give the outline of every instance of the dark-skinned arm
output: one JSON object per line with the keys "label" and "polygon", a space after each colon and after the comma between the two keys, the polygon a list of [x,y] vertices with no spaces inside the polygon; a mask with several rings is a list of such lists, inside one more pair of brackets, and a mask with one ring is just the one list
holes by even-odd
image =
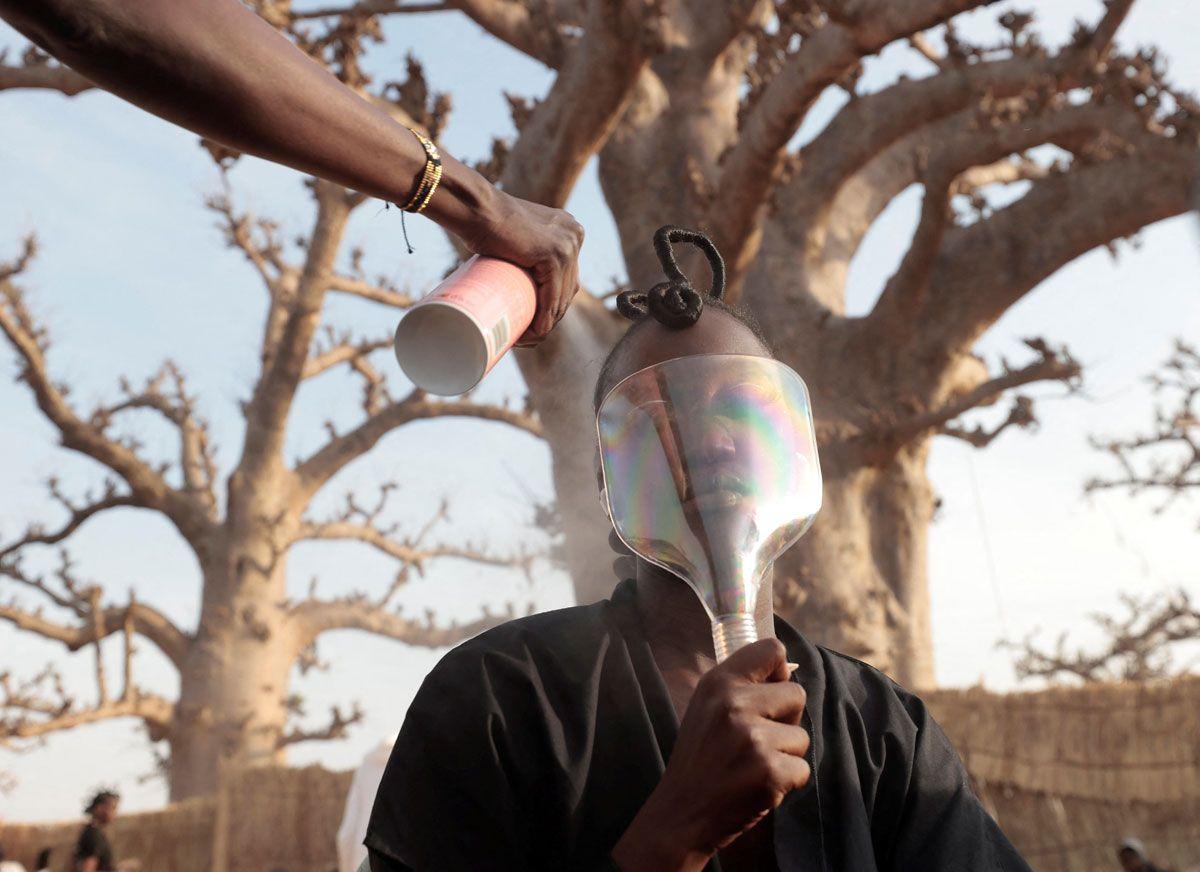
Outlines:
{"label": "dark-skinned arm", "polygon": [[[0,0],[0,15],[41,48],[111,92],[148,111],[224,145],[326,179],[389,202],[406,202],[412,194],[425,163],[425,153],[411,132],[343,84],[262,19],[235,0]],[[443,154],[443,179],[425,214],[461,239],[473,251],[506,259],[532,270],[538,285],[539,307],[526,341],[540,340],[564,313],[578,287],[577,258],[583,230],[567,213],[505,195],[472,169]]]}

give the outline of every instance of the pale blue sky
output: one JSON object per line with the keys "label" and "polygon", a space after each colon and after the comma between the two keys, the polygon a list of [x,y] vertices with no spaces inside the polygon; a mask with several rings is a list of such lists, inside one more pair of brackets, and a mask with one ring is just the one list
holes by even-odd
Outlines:
{"label": "pale blue sky", "polygon": [[[1152,501],[1110,495],[1086,501],[1081,482],[1107,467],[1086,442],[1088,434],[1123,434],[1147,425],[1153,407],[1142,378],[1168,355],[1173,336],[1200,338],[1200,243],[1190,218],[1163,222],[1143,234],[1140,249],[1123,243],[1119,259],[1094,252],[1056,275],[1004,317],[978,348],[991,359],[1022,360],[1019,338],[1035,334],[1069,346],[1086,367],[1086,394],[1066,398],[1058,387],[1036,387],[1041,430],[1008,433],[983,453],[946,438],[934,448],[930,475],[945,505],[932,531],[930,558],[938,678],[947,685],[1012,686],[1011,656],[995,650],[996,639],[1043,627],[1048,637],[1065,630],[1087,639],[1086,614],[1113,607],[1118,590],[1151,591],[1182,583],[1197,591],[1199,504],[1155,516]],[[248,266],[223,246],[202,198],[218,188],[217,174],[193,137],[99,92],[74,98],[10,91],[0,96],[0,257],[11,256],[22,234],[36,229],[43,251],[24,281],[32,308],[51,329],[53,374],[74,385],[74,401],[84,406],[113,397],[121,373],[140,380],[170,355],[186,370],[228,469],[241,433],[236,402],[249,394],[265,296]],[[401,480],[397,517],[415,526],[448,494],[454,515],[447,536],[486,536],[498,544],[530,536],[526,492],[549,496],[547,450],[530,438],[493,425],[439,422],[409,426],[385,439],[368,459],[347,471],[324,496],[329,506],[348,488],[368,489],[387,477]],[[546,71],[486,37],[456,14],[389,21],[389,41],[371,54],[371,68],[396,78],[410,47],[420,56],[434,87],[452,92],[455,108],[443,144],[464,159],[484,155],[492,135],[510,130],[501,90],[537,96],[549,85]],[[119,784],[133,809],[162,803],[162,783],[137,781],[153,767],[144,738],[131,722],[116,722],[73,731],[21,757],[0,751],[0,769],[15,772],[20,784],[0,801],[0,817],[29,820],[74,815],[85,791],[102,782]],[[326,638],[321,653],[334,667],[298,681],[314,715],[336,702],[363,701],[369,717],[349,741],[298,749],[291,759],[348,768],[381,736],[395,731],[420,680],[442,652],[416,650],[354,632]],[[82,574],[121,596],[131,586],[184,625],[194,622],[198,581],[194,560],[170,528],[154,516],[125,510],[90,523],[71,543]],[[0,352],[0,539],[10,539],[31,519],[56,520],[41,483],[55,473],[76,493],[103,478],[94,463],[58,450],[23,386],[13,383],[14,355]],[[468,618],[486,602],[533,598],[541,609],[567,605],[571,594],[563,576],[542,569],[532,589],[508,574],[446,561],[404,592],[406,607]],[[396,213],[371,202],[355,215],[348,241],[366,247],[368,272],[383,271],[420,290],[444,269],[448,251],[438,229],[420,219],[408,223],[417,254],[405,255]],[[1200,88],[1200,23],[1189,0],[1140,0],[1121,36],[1122,45],[1161,45],[1181,85]],[[864,311],[896,264],[911,231],[920,195],[910,190],[882,216],[852,270],[850,310]],[[288,234],[306,231],[312,214],[297,174],[247,158],[233,172],[238,201],[281,220]],[[299,592],[315,574],[329,593],[385,584],[390,564],[355,546],[305,546],[291,555],[292,580]],[[585,282],[598,288],[624,273],[612,226],[590,167],[569,205],[589,230],[582,263]],[[313,449],[327,414],[344,424],[355,420],[357,391],[338,373],[303,388],[290,443],[295,454]],[[0,666],[29,675],[47,661],[61,662],[73,686],[90,693],[89,657],[64,658],[59,648],[0,629]],[[395,315],[370,304],[338,300],[327,309],[327,321],[375,335],[391,332]],[[1099,0],[1040,3],[1048,37],[1061,39],[1074,16],[1097,16]],[[891,50],[869,67],[865,87],[878,87],[903,70],[928,71]],[[170,668],[146,646],[140,661],[142,681],[168,695],[177,684]],[[511,365],[505,364],[485,382],[484,396],[520,395],[521,386]],[[153,451],[172,452],[171,433],[150,419],[131,418]],[[827,121],[841,99],[833,93],[820,103],[800,135],[810,137]],[[1000,10],[995,7],[973,23],[982,31]],[[0,44],[16,43],[11,31],[1,30]]]}

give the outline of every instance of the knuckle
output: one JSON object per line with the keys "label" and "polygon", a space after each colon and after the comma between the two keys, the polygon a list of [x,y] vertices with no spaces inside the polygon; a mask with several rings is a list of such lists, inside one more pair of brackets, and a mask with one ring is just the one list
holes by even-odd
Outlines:
{"label": "knuckle", "polygon": [[731,723],[736,721],[740,718],[744,711],[744,704],[734,696],[728,695],[722,695],[717,701],[719,711],[727,722]]}
{"label": "knuckle", "polygon": [[745,740],[751,752],[756,755],[761,757],[765,757],[771,749],[771,744],[766,730],[758,725],[750,725],[745,730]]}
{"label": "knuckle", "polygon": [[791,697],[791,703],[801,710],[805,707],[807,700],[807,694],[802,686],[792,681],[788,686],[788,692]]}
{"label": "knuckle", "polygon": [[798,701],[801,706],[806,705],[807,699],[807,692],[801,684],[793,682],[790,684],[795,689],[795,693]]}
{"label": "knuckle", "polygon": [[[800,744],[802,754],[807,754],[811,746],[811,737],[807,731],[802,730],[799,742]],[[806,767],[807,763],[805,763]]]}

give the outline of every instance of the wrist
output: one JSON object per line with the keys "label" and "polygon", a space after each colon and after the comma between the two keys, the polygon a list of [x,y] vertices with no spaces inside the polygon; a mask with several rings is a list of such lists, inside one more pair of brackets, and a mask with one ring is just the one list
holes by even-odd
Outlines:
{"label": "wrist", "polygon": [[444,169],[441,182],[424,213],[447,230],[460,238],[473,249],[499,225],[504,195],[476,171],[447,156],[444,160]]}
{"label": "wrist", "polygon": [[695,847],[699,840],[692,837],[687,826],[660,812],[656,806],[653,794],[631,823],[611,853],[612,861],[623,872],[701,872],[714,852]]}

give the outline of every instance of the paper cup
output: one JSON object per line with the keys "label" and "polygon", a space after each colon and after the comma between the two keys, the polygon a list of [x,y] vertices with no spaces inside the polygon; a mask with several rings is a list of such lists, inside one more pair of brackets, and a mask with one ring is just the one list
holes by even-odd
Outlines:
{"label": "paper cup", "polygon": [[536,308],[536,287],[528,271],[503,260],[476,255],[468,260],[405,314],[397,328],[394,343],[395,356],[406,376],[417,386],[433,394],[448,396],[461,394],[476,386],[531,324]]}

